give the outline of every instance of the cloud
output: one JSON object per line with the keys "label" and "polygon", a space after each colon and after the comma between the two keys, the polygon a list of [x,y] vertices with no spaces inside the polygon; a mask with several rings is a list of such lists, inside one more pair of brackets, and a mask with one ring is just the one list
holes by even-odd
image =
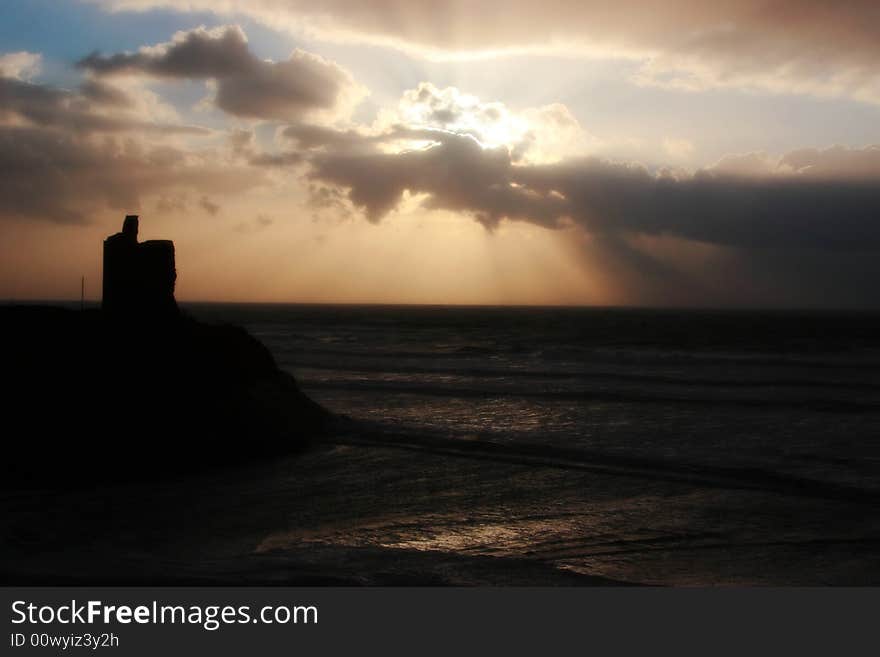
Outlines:
{"label": "cloud", "polygon": [[0,77],[13,78],[19,80],[29,80],[35,76],[41,71],[42,59],[41,54],[22,51],[0,55]]}
{"label": "cloud", "polygon": [[[264,171],[250,165],[268,157],[257,152],[251,131],[233,131],[223,148],[197,146],[197,137],[211,137],[212,130],[181,123],[175,110],[144,84],[152,79],[202,78],[214,84],[215,104],[232,115],[249,117],[317,120],[339,110],[361,91],[345,70],[319,57],[296,50],[286,62],[261,61],[249,51],[244,33],[237,26],[208,30],[201,28],[176,34],[169,42],[106,57],[94,53],[78,62],[84,76],[79,88],[67,89],[29,81],[39,67],[40,55],[17,52],[0,57],[0,196],[3,200],[2,219],[37,219],[63,223],[83,223],[101,209],[135,210],[145,197],[158,196],[157,208],[170,211],[184,210],[187,192],[195,192],[196,206],[212,216],[221,210],[213,195],[233,194],[266,182]],[[294,159],[288,154],[281,159],[286,165]]]}
{"label": "cloud", "polygon": [[687,139],[675,138],[665,138],[662,142],[662,146],[665,153],[674,160],[688,160],[693,154],[695,149],[693,143]]}
{"label": "cloud", "polygon": [[219,213],[221,209],[220,205],[214,202],[206,196],[202,196],[199,202],[199,206],[206,212],[211,216],[215,216]]}
{"label": "cloud", "polygon": [[[412,133],[408,136],[436,139],[436,145],[419,150],[410,150],[399,153],[369,152],[348,153],[336,151],[315,154],[311,158],[311,178],[347,188],[351,202],[364,210],[369,220],[377,222],[400,202],[404,191],[427,195],[424,207],[470,213],[487,225],[494,225],[503,218],[531,221],[551,226],[563,211],[562,201],[551,194],[535,194],[530,190],[512,185],[513,168],[507,147],[484,148],[473,136],[426,130]],[[399,138],[400,133],[388,133],[389,140]]]}
{"label": "cloud", "polygon": [[85,223],[92,214],[107,209],[129,211],[140,207],[143,197],[175,190],[196,189],[205,193],[226,194],[240,192],[260,184],[260,177],[254,171],[213,161],[209,154],[201,155],[166,146],[145,146],[127,137],[104,137],[99,139],[42,128],[0,126],[0,196],[3,200],[2,218],[34,219],[62,223]]}
{"label": "cloud", "polygon": [[[879,250],[880,243],[880,166],[868,177],[854,179],[828,177],[812,170],[789,172],[783,164],[789,156],[784,156],[776,172],[770,175],[734,173],[710,167],[685,176],[650,172],[643,167],[591,159],[518,171],[513,180],[539,192],[553,189],[564,196],[570,208],[570,218],[591,231],[676,237],[716,245],[759,249],[782,248],[802,248],[822,250]],[[848,160],[861,160],[864,150],[848,150]],[[818,152],[818,160],[829,159],[830,153]]]}
{"label": "cloud", "polygon": [[[57,128],[69,131],[88,133],[97,132],[119,132],[135,130],[169,134],[207,134],[207,130],[196,126],[150,121],[140,112],[131,98],[122,90],[90,80],[85,81],[80,91],[72,91],[25,81],[9,77],[0,77],[0,124],[13,122],[28,125]],[[118,111],[109,113],[104,110],[108,107]]]}
{"label": "cloud", "polygon": [[[186,143],[186,139],[210,135],[210,131],[194,126],[149,121],[144,106],[156,108],[154,99],[147,92],[146,101],[100,80],[86,79],[79,90],[68,90],[9,77],[0,77],[0,196],[3,200],[0,219],[32,219],[63,223],[86,223],[92,214],[108,209],[127,211],[138,208],[145,196],[160,195],[159,206],[170,209],[188,188],[203,193],[233,193],[258,185],[262,179],[258,170],[230,162],[213,151],[203,150]],[[210,212],[214,205],[205,195],[201,206]]]}
{"label": "cloud", "polygon": [[[240,27],[181,31],[169,41],[128,53],[88,55],[79,64],[85,76],[78,88],[64,89],[32,82],[41,58],[28,52],[0,56],[0,217],[79,223],[108,208],[128,211],[149,198],[163,211],[182,212],[189,206],[215,215],[228,195],[293,176],[306,178],[309,213],[345,220],[359,213],[375,224],[405,205],[465,214],[492,230],[508,222],[525,222],[563,233],[587,261],[597,263],[642,300],[693,299],[733,280],[752,298],[777,284],[780,291],[858,299],[870,298],[866,283],[880,274],[880,146],[796,149],[779,157],[760,152],[730,155],[700,170],[660,169],[588,156],[594,141],[563,104],[518,109],[424,82],[404,94],[397,106],[381,110],[374,122],[341,130],[327,125],[331,118],[345,117],[364,92],[343,68],[301,50],[280,63],[258,59],[250,50]],[[812,54],[796,55],[784,34],[774,50],[758,39],[752,54],[743,35],[761,22],[753,16],[732,28],[685,31],[673,46],[659,38],[663,23],[631,15],[627,31],[607,33],[609,52],[644,58],[639,83],[699,84],[764,84],[810,91],[845,73],[850,81],[843,93],[857,96],[874,85],[873,69],[853,53],[870,46],[846,43],[846,57],[832,49],[829,75],[816,77],[818,61]],[[280,150],[264,151],[267,131],[235,128],[223,133],[187,125],[146,86],[154,80],[205,80],[217,107],[235,117],[283,122],[275,134]],[[323,17],[326,33],[399,39],[409,47],[446,48],[470,41],[432,28],[405,39],[355,6],[352,17],[333,13],[346,3],[331,0]],[[510,12],[503,12],[498,25],[487,23],[482,48],[513,44]],[[687,141],[669,138],[663,144],[674,165],[686,161],[694,147]],[[527,45],[554,42],[537,16]],[[596,26],[577,23],[554,34],[585,39]],[[269,217],[240,224],[243,233],[269,226]],[[422,7],[409,2],[394,9],[419,18]],[[579,12],[575,4],[550,4],[546,12]],[[596,15],[597,22],[613,24],[614,6]],[[716,10],[695,8],[695,25]],[[810,37],[820,42],[827,28],[819,25]],[[467,12],[484,12],[483,3],[472,3]],[[816,14],[809,6],[802,22],[810,23]],[[623,33],[638,36],[627,50]],[[792,34],[810,32],[799,21]]]}
{"label": "cloud", "polygon": [[174,0],[91,0],[109,9],[139,11],[159,7],[183,11],[211,11],[229,17],[246,16],[275,28],[318,39],[384,45],[435,58],[468,58],[511,52],[548,52],[557,54],[628,58],[641,63],[634,82],[690,90],[718,87],[751,88],[777,92],[843,96],[874,103],[880,102],[880,6],[873,0],[830,2],[822,0],[731,0],[717,3],[700,0],[621,0],[617,2],[552,0],[536,3],[530,0],[486,0],[480,3],[451,0],[433,2],[332,0],[190,0],[182,4]]}
{"label": "cloud", "polygon": [[98,106],[106,106],[118,108],[129,108],[134,105],[134,101],[126,92],[119,88],[105,83],[99,80],[89,78],[83,81],[79,91],[83,98],[88,100]]}
{"label": "cloud", "polygon": [[250,130],[240,129],[234,129],[229,131],[227,138],[229,144],[233,152],[237,155],[242,155],[246,156],[252,154],[254,149],[254,132]]}
{"label": "cloud", "polygon": [[374,129],[401,126],[438,129],[472,136],[485,146],[493,147],[503,145],[509,145],[514,159],[533,162],[555,160],[566,154],[586,151],[593,147],[595,141],[581,126],[565,105],[557,103],[515,112],[499,101],[483,101],[454,87],[439,88],[428,82],[420,82],[416,88],[405,91],[396,109],[381,113]]}
{"label": "cloud", "polygon": [[[761,152],[726,156],[712,166],[692,171],[677,169],[650,170],[639,163],[613,161],[593,156],[524,157],[523,153],[544,148],[540,138],[530,142],[523,135],[547,135],[562,126],[562,135],[571,127],[581,130],[561,105],[514,114],[499,103],[486,103],[452,88],[441,90],[425,82],[404,93],[398,110],[384,113],[371,127],[343,130],[305,124],[290,125],[281,132],[293,148],[252,158],[253,164],[296,165],[334,207],[340,207],[339,196],[327,193],[334,187],[373,224],[398,208],[407,195],[421,198],[422,207],[468,214],[490,229],[505,220],[522,221],[553,229],[572,226],[616,244],[633,237],[672,238],[726,248],[765,249],[812,249],[822,251],[875,251],[880,249],[880,145],[857,148],[800,149],[775,158]],[[668,141],[667,146],[685,157],[692,147],[688,141]]]}
{"label": "cloud", "polygon": [[355,208],[374,224],[415,199],[424,209],[439,209],[467,215],[493,231],[506,221],[526,222],[560,232],[578,255],[591,277],[601,276],[619,304],[725,305],[729,304],[877,306],[874,282],[880,274],[880,147],[803,149],[775,158],[761,152],[730,156],[698,171],[652,170],[637,163],[614,162],[596,157],[566,158],[550,162],[516,161],[511,146],[484,147],[474,136],[435,128],[418,128],[396,125],[381,133],[294,126],[284,132],[293,142],[312,187],[310,204],[321,217],[324,210],[345,217]]}
{"label": "cloud", "polygon": [[[349,152],[364,149],[371,151],[378,144],[388,139],[390,133],[377,134],[351,129],[343,131],[328,127],[305,124],[294,124],[285,128],[282,132],[282,136],[293,142],[301,150],[324,149],[343,150]],[[400,130],[400,126],[395,126],[394,131]]]}
{"label": "cloud", "polygon": [[343,130],[307,123],[293,123],[280,132],[295,148],[282,153],[263,154],[252,159],[255,164],[283,166],[302,163],[304,151],[317,150],[372,152],[378,149],[388,152],[425,147],[451,136],[466,136],[481,146],[491,148],[506,147],[515,161],[532,163],[558,161],[565,155],[587,151],[597,142],[579,124],[565,105],[555,104],[515,111],[497,101],[485,102],[454,87],[440,89],[428,82],[420,82],[416,88],[405,91],[397,107],[381,109],[376,120],[370,125]]}
{"label": "cloud", "polygon": [[155,209],[159,212],[164,214],[183,213],[187,211],[187,195],[184,193],[177,193],[179,194],[161,195],[155,205]]}
{"label": "cloud", "polygon": [[148,76],[156,78],[210,80],[215,90],[212,102],[222,110],[237,117],[293,121],[308,116],[346,114],[364,97],[365,89],[356,84],[349,73],[334,63],[311,53],[296,49],[286,61],[276,62],[259,59],[249,50],[245,33],[237,25],[211,29],[201,28],[175,34],[171,41],[144,48],[135,53],[122,53],[106,56],[94,53],[79,61],[77,66],[97,76]]}
{"label": "cloud", "polygon": [[837,146],[823,150],[813,148],[794,151],[784,156],[780,161],[780,167],[786,167],[812,178],[831,180],[857,180],[876,181],[880,175],[880,146],[874,145],[859,149],[852,149],[841,146]]}
{"label": "cloud", "polygon": [[[345,189],[352,204],[362,209],[369,220],[376,223],[400,204],[405,192],[425,195],[423,206],[467,213],[488,227],[496,226],[503,219],[525,221],[554,229],[573,224],[592,234],[634,236],[667,236],[720,246],[743,248],[801,248],[823,250],[880,250],[880,148],[874,145],[859,150],[840,147],[792,152],[773,162],[763,153],[725,158],[716,165],[691,173],[663,170],[653,173],[640,164],[614,162],[593,157],[567,159],[547,164],[516,163],[507,147],[485,148],[471,135],[438,130],[398,130],[358,138],[356,133],[325,130],[310,133],[309,178]],[[431,139],[429,147],[393,152],[384,151],[381,144],[399,140],[403,134],[411,139]],[[302,134],[302,127],[287,131]]]}
{"label": "cloud", "polygon": [[250,163],[255,166],[266,167],[277,167],[281,168],[293,166],[301,164],[304,161],[302,155],[296,152],[286,152],[284,153],[261,153],[250,158]]}
{"label": "cloud", "polygon": [[251,234],[259,232],[268,228],[274,223],[274,219],[268,215],[262,213],[257,215],[253,221],[244,221],[236,223],[233,227],[233,230],[238,233],[245,234]]}

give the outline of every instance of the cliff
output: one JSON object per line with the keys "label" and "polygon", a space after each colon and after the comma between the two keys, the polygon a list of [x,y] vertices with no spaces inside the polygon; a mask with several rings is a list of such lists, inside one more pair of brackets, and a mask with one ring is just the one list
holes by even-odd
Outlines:
{"label": "cliff", "polygon": [[76,312],[53,307],[9,307],[0,309],[0,321],[5,339],[0,344],[6,382],[4,452],[0,474],[7,485],[89,484],[96,480],[124,480],[144,476],[165,476],[183,470],[239,461],[301,449],[331,422],[331,415],[305,396],[290,375],[278,369],[268,349],[239,327],[200,323],[180,313],[173,294],[177,276],[173,241],[166,240],[138,241],[139,218],[128,214],[121,231],[105,239],[102,311]]}
{"label": "cliff", "polygon": [[179,314],[163,321],[136,322],[99,311],[76,312],[59,308],[19,306],[0,309],[0,320],[5,338],[0,347],[6,382],[4,452],[0,473],[7,484],[44,486],[59,483],[88,485],[95,479],[125,480],[135,477],[150,477],[302,449],[326,428],[332,416],[302,393],[290,375],[278,369],[269,351],[242,328],[225,325],[208,325]]}

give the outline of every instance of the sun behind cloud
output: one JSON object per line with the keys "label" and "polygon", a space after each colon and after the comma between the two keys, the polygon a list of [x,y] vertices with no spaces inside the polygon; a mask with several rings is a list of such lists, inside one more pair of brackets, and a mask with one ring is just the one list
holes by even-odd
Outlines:
{"label": "sun behind cloud", "polygon": [[[749,12],[757,5],[745,0],[722,9],[685,1],[655,5],[550,3],[544,6],[442,3],[436,7],[374,3],[263,0],[217,3],[123,0],[93,3],[114,11],[101,19],[122,25],[128,44],[71,33],[63,58],[46,36],[0,50],[0,220],[4,229],[2,297],[67,296],[66,281],[100,274],[85,245],[117,224],[119,213],[143,212],[144,225],[172,234],[195,268],[180,281],[183,298],[326,299],[487,303],[611,303],[873,305],[880,240],[880,159],[876,142],[876,43],[866,39],[859,12],[813,7],[795,27]],[[43,244],[30,264],[17,257],[18,244]],[[816,44],[836,45],[818,62]],[[163,33],[142,12],[162,17]],[[55,274],[25,276],[27,268]],[[695,30],[674,30],[686,20]]]}

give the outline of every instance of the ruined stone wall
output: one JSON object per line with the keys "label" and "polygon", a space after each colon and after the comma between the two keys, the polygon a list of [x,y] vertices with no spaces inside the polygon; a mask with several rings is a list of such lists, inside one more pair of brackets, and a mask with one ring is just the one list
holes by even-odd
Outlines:
{"label": "ruined stone wall", "polygon": [[138,243],[138,216],[129,214],[125,219],[122,232],[109,236],[104,242],[103,311],[119,315],[155,316],[178,312],[174,294],[176,275],[174,243],[169,240],[152,240]]}

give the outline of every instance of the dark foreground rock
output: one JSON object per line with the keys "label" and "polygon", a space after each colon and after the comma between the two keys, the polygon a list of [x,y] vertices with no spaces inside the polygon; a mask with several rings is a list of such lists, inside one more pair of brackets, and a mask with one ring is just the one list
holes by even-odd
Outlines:
{"label": "dark foreground rock", "polygon": [[328,427],[333,417],[299,390],[292,376],[278,369],[269,351],[241,327],[206,324],[181,315],[150,322],[117,317],[98,311],[73,311],[60,308],[19,306],[0,309],[5,387],[2,476],[6,486],[88,485],[95,480],[126,480],[139,477],[153,477],[225,463],[235,463],[301,449]]}

